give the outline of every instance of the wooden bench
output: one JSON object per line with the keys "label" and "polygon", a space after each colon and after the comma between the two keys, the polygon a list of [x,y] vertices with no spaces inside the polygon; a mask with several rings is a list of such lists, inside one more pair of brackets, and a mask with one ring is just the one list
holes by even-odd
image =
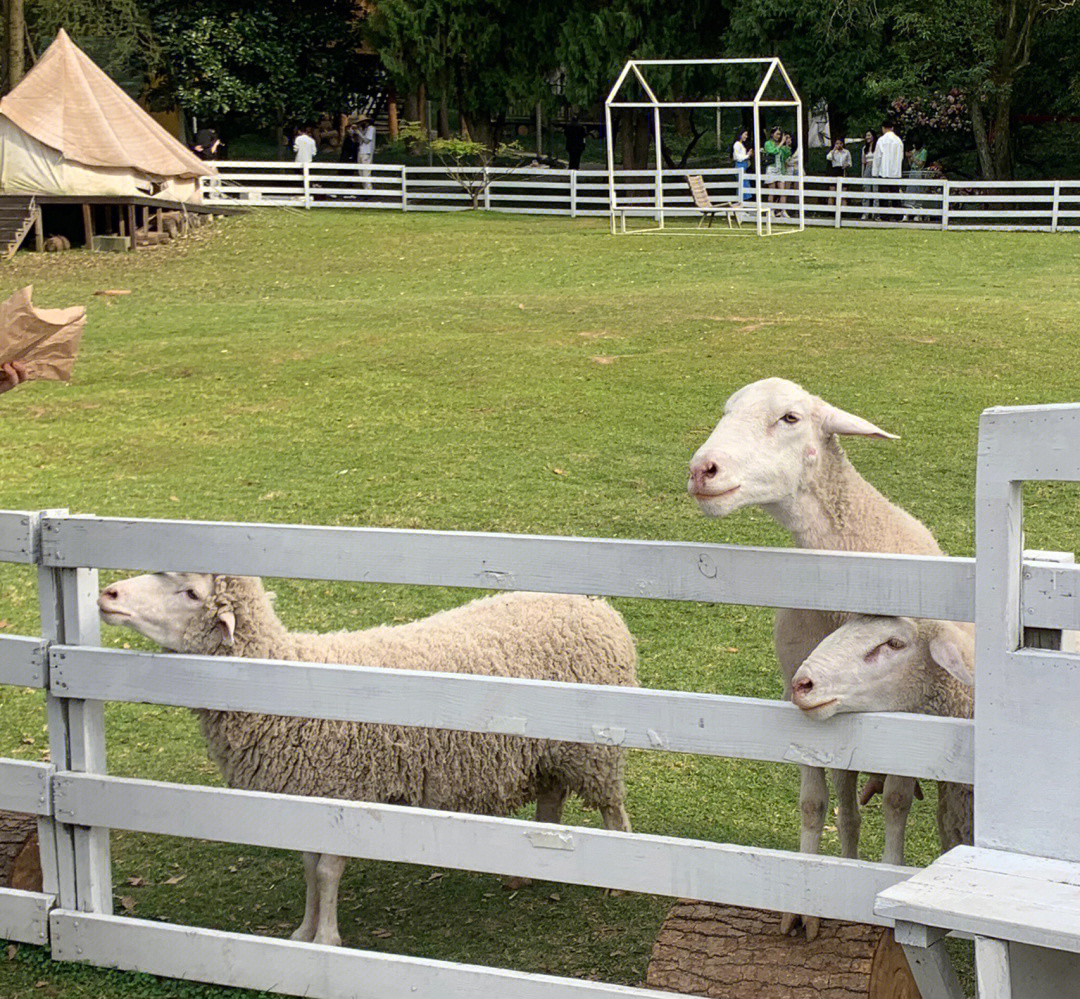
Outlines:
{"label": "wooden bench", "polygon": [[896,939],[904,945],[924,999],[934,996],[962,997],[961,990],[943,949],[942,939],[950,930],[975,937],[980,999],[1014,999],[1009,947],[1011,943],[1080,955],[1080,863],[1036,857],[999,850],[962,846],[953,849],[915,876],[880,893],[875,904],[875,913],[896,920]]}

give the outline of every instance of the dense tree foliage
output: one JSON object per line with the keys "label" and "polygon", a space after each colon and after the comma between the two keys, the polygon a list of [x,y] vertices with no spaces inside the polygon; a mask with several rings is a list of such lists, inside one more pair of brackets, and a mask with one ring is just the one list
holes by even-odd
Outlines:
{"label": "dense tree foliage", "polygon": [[[599,114],[604,96],[626,58],[780,55],[809,106],[827,100],[834,134],[848,134],[877,124],[886,113],[900,112],[902,123],[938,133],[942,150],[989,178],[1036,170],[1044,148],[1062,150],[1067,125],[1041,145],[1030,129],[1080,113],[1080,11],[1077,0],[565,0],[284,0],[269,4],[248,0],[25,0],[30,39],[42,45],[62,25],[115,75],[142,76],[191,114],[263,128],[347,107],[355,94],[372,90],[372,63],[377,61],[406,102],[405,117],[417,118],[427,98],[439,111],[434,125],[445,138],[453,121],[467,138],[498,148],[508,112],[570,104],[590,116]],[[737,92],[744,82],[709,71],[675,70],[650,79],[669,97]],[[648,113],[625,111],[615,121],[620,160],[627,166],[642,166],[649,156],[651,125]],[[704,115],[684,114],[675,123],[686,136],[682,159],[708,127]],[[1025,129],[1019,151],[1015,129]],[[669,164],[679,155],[663,149]]]}

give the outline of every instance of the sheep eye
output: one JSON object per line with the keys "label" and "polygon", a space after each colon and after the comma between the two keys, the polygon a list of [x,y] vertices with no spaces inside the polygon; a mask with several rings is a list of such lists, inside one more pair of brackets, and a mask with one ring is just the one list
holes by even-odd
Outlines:
{"label": "sheep eye", "polygon": [[896,650],[902,649],[905,647],[906,643],[897,638],[891,638],[885,643],[890,648]]}
{"label": "sheep eye", "polygon": [[196,601],[201,599],[200,594],[194,589],[190,588],[185,591],[185,596],[192,600]]}
{"label": "sheep eye", "polygon": [[800,421],[800,417],[794,413],[787,413],[780,419],[788,425],[795,425]]}

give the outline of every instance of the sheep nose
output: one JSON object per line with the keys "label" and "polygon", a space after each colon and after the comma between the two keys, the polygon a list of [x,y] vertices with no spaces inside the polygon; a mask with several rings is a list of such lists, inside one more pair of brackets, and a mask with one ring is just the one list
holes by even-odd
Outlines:
{"label": "sheep nose", "polygon": [[814,685],[812,680],[808,678],[804,678],[797,681],[793,684],[793,690],[796,695],[806,695],[812,690]]}
{"label": "sheep nose", "polygon": [[104,608],[106,604],[119,599],[119,592],[117,587],[111,586],[102,591],[99,597],[98,602],[99,608]]}
{"label": "sheep nose", "polygon": [[704,491],[709,481],[715,478],[719,472],[719,468],[715,461],[708,459],[696,459],[690,463],[690,476],[692,491]]}

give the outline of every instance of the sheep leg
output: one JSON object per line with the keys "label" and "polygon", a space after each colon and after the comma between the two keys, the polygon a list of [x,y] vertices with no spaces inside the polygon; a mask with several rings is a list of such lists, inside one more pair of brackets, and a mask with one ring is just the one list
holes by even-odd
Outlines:
{"label": "sheep leg", "polygon": [[[818,854],[829,798],[824,769],[814,767],[802,766],[800,798],[801,828],[800,835],[800,853]],[[783,913],[781,920],[781,933],[786,935],[794,930],[801,922],[805,928],[807,941],[812,941],[817,937],[820,927],[820,918],[815,916],[804,916],[792,913]]]}
{"label": "sheep leg", "polygon": [[914,795],[915,782],[914,778],[889,775],[885,778],[883,794],[883,810],[885,843],[882,862],[888,864],[903,865],[906,824]]}
{"label": "sheep leg", "polygon": [[306,888],[306,896],[304,916],[301,924],[292,934],[290,939],[298,941],[311,942],[315,934],[318,915],[318,898],[316,882],[316,869],[320,855],[316,853],[306,852],[302,855]]}
{"label": "sheep leg", "polygon": [[559,784],[554,784],[539,793],[536,800],[536,821],[550,823],[561,823],[563,808],[567,795],[567,789]]}
{"label": "sheep leg", "polygon": [[603,805],[600,808],[603,824],[605,829],[616,831],[632,832],[631,823],[622,801],[613,804]]}
{"label": "sheep leg", "polygon": [[348,858],[329,854],[321,854],[316,867],[315,877],[318,894],[318,925],[312,942],[319,944],[340,945],[341,939],[338,929],[337,911],[339,886]]}
{"label": "sheep leg", "polygon": [[861,822],[861,818],[857,803],[857,785],[858,773],[854,771],[832,770],[832,776],[837,794],[837,828],[840,840],[840,856],[847,858],[857,859]]}

